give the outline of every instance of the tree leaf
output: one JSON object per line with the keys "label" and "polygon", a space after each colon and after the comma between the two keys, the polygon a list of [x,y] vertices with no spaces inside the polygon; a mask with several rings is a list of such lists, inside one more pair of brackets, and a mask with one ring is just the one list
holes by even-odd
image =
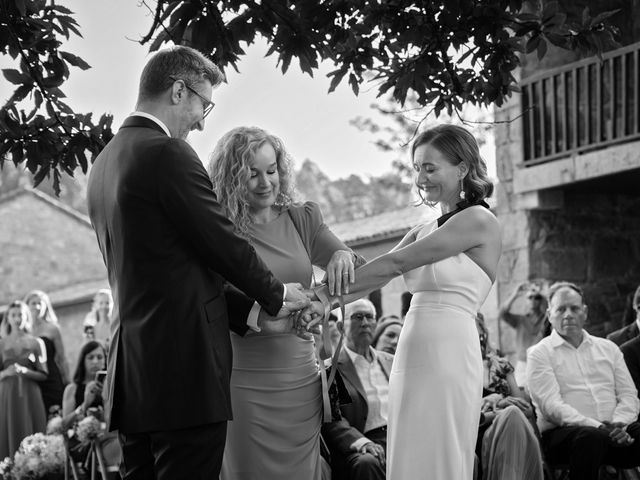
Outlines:
{"label": "tree leaf", "polygon": [[83,70],[91,69],[91,66],[81,58],[77,56],[67,52],[59,51],[60,56],[70,64]]}
{"label": "tree leaf", "polygon": [[548,47],[546,40],[542,39],[539,43],[537,49],[537,56],[539,62],[545,55],[547,51],[547,47]]}
{"label": "tree leaf", "polygon": [[31,84],[33,83],[33,80],[27,75],[15,69],[2,69],[3,74],[6,79],[10,82],[16,85]]}

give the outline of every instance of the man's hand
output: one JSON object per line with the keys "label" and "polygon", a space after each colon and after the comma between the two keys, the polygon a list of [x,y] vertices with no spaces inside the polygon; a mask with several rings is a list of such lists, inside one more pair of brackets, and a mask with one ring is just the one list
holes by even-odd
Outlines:
{"label": "man's hand", "polygon": [[384,448],[380,445],[373,442],[369,442],[365,444],[360,448],[360,453],[364,454],[368,453],[372,455],[377,458],[383,468],[386,464],[386,460]]}
{"label": "man's hand", "polygon": [[609,434],[609,438],[613,444],[617,446],[624,447],[628,446],[634,443],[635,439],[628,434],[625,429],[626,425],[620,422],[603,422],[603,425],[599,428],[604,428]]}

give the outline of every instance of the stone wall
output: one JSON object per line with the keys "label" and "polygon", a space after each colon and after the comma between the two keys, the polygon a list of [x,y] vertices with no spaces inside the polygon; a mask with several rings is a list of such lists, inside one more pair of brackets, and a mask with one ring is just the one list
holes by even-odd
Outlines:
{"label": "stone wall", "polygon": [[574,282],[584,288],[586,299],[590,309],[587,329],[593,334],[601,336],[621,326],[627,297],[640,283],[640,194],[626,193],[595,193],[566,190],[564,194],[564,209],[528,212],[530,243],[530,276]]}
{"label": "stone wall", "polygon": [[68,207],[58,206],[55,200],[44,200],[35,193],[27,191],[22,191],[2,197],[0,203],[0,305],[22,298],[29,290],[38,289],[48,292],[82,282],[91,280],[106,279],[106,271],[94,233],[88,220],[81,215],[68,211]]}

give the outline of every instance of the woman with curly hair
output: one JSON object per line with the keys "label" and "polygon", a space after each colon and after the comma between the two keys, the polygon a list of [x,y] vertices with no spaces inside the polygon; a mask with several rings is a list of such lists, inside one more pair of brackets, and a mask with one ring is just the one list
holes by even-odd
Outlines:
{"label": "woman with curly hair", "polygon": [[[318,480],[323,476],[320,452],[320,431],[322,419],[322,390],[312,336],[296,335],[291,317],[266,320],[260,312],[261,324],[245,335],[232,334],[233,354],[233,372],[231,376],[231,392],[234,420],[229,423],[221,479],[272,480],[287,478]],[[309,289],[315,265],[325,269],[332,288],[342,291],[353,278],[353,266],[363,262],[327,228],[315,203],[293,204],[290,160],[281,140],[259,128],[241,127],[230,131],[219,140],[211,156],[210,173],[216,195],[239,233],[249,239],[262,259],[277,277],[285,282],[297,282]],[[244,319],[253,308],[240,292],[231,290],[226,293],[230,316]]]}
{"label": "woman with curly hair", "polygon": [[68,381],[68,366],[65,356],[65,352],[57,316],[51,304],[49,296],[41,290],[32,290],[24,297],[24,301],[29,307],[33,321],[32,334],[41,338],[45,345],[48,376],[40,385],[46,413],[49,414],[50,409],[55,406],[61,407],[64,388]]}

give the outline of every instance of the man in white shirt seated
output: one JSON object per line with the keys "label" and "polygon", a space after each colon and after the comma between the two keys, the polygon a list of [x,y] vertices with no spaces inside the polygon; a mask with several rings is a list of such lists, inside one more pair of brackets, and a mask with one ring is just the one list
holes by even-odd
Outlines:
{"label": "man in white shirt seated", "polygon": [[338,370],[352,399],[352,403],[341,406],[342,420],[324,425],[322,432],[331,454],[332,480],[385,480],[385,466],[389,379],[393,355],[373,349],[371,345],[377,322],[375,306],[368,300],[360,299],[346,306],[344,323],[346,346],[340,353],[338,361]]}
{"label": "man in white shirt seated", "polygon": [[548,463],[569,465],[571,480],[597,480],[600,466],[605,464],[628,469],[640,465],[640,426],[637,422],[640,405],[636,390],[620,350],[612,341],[589,335],[583,328],[587,318],[587,308],[582,290],[574,284],[560,281],[549,289],[549,319],[554,329],[550,335],[528,350],[527,379],[530,392],[538,416],[537,423],[542,436],[542,445]]}

